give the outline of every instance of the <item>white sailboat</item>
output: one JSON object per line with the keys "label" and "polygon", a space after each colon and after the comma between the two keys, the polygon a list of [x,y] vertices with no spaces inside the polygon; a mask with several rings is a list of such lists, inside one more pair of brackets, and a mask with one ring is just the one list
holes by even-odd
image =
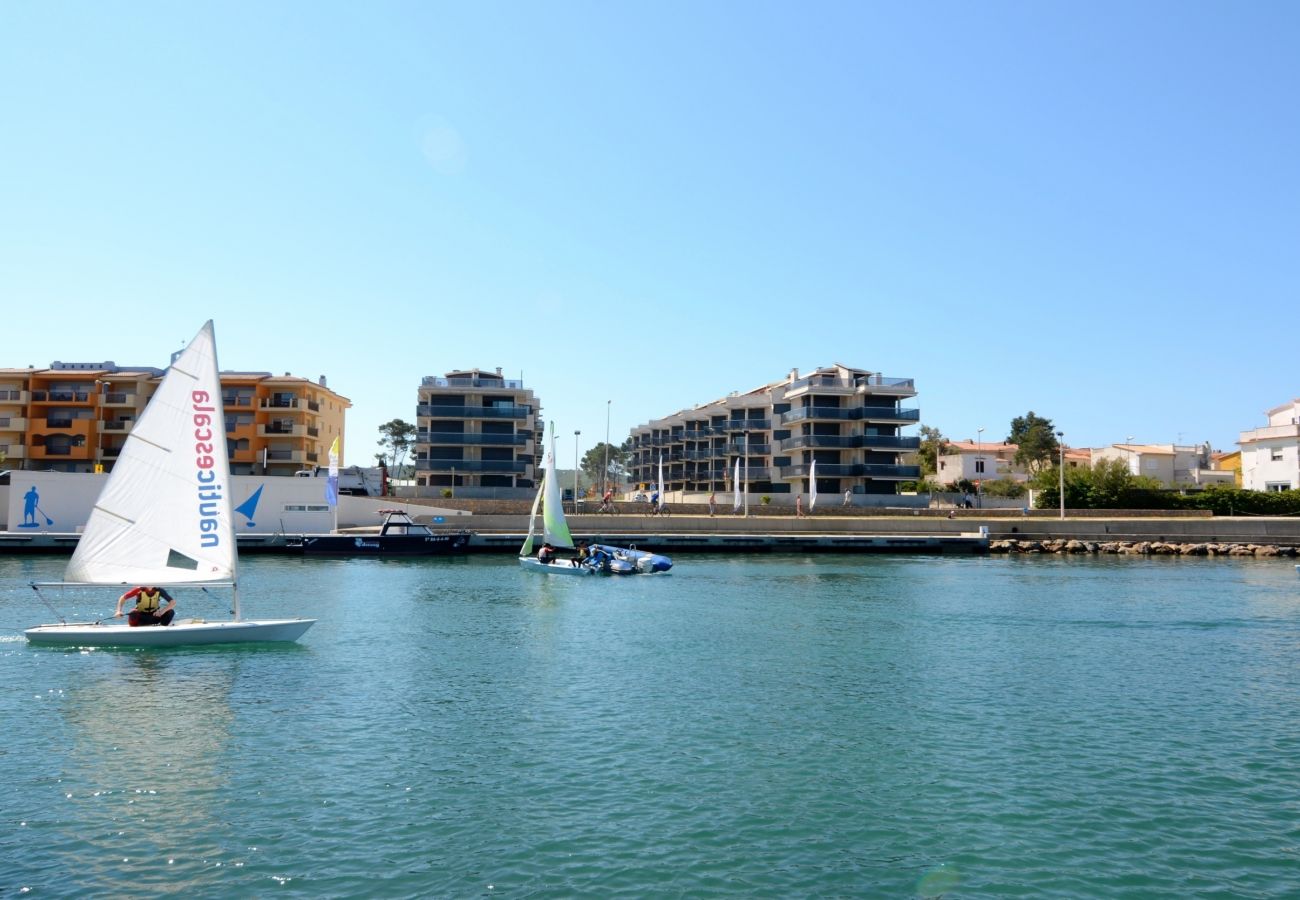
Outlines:
{"label": "white sailboat", "polygon": [[229,587],[232,593],[232,621],[176,618],[170,625],[133,627],[119,621],[39,625],[24,631],[29,643],[46,645],[146,647],[297,640],[316,620],[312,619],[242,620],[239,614],[237,564],[223,408],[212,321],[208,321],[171,366],[130,434],[96,502],[61,583],[33,587],[115,586],[121,590],[135,585]]}
{"label": "white sailboat", "polygon": [[573,558],[557,558],[552,562],[546,564],[533,555],[536,538],[536,521],[539,507],[542,515],[542,543],[547,544],[558,550],[574,550],[574,543],[564,515],[558,480],[555,475],[555,447],[554,422],[548,427],[549,443],[544,462],[542,483],[534,500],[529,519],[529,532],[519,552],[519,563],[523,568],[550,574],[578,575],[582,576],[596,574],[594,568],[583,565]]}

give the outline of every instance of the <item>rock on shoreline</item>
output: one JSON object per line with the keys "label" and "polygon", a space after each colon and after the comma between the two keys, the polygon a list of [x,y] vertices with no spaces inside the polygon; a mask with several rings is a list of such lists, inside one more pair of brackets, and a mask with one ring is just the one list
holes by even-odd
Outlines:
{"label": "rock on shoreline", "polygon": [[1265,557],[1297,557],[1297,547],[1249,543],[1181,543],[1144,541],[1136,542],[1123,541],[1109,542],[1070,539],[1036,540],[990,540],[989,553],[1040,553],[1150,555]]}

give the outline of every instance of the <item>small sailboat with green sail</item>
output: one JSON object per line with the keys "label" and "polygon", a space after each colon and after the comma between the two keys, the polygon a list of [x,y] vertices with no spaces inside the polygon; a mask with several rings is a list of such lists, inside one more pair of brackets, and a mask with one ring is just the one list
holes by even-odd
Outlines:
{"label": "small sailboat with green sail", "polygon": [[[544,462],[542,481],[534,500],[529,519],[528,534],[519,552],[519,564],[526,569],[547,574],[584,576],[596,574],[596,570],[577,559],[551,554],[548,562],[533,554],[540,548],[549,547],[555,551],[573,551],[574,543],[564,515],[559,486],[555,473],[555,445],[554,422],[548,427],[548,446]],[[536,528],[539,510],[542,523],[540,537]]]}

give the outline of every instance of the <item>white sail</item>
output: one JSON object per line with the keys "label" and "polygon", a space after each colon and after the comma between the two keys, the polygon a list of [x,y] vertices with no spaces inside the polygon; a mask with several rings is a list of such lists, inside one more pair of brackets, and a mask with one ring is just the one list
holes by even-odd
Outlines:
{"label": "white sail", "polygon": [[658,464],[658,488],[659,498],[658,505],[661,508],[667,505],[666,486],[664,479],[663,464],[663,457],[660,453]]}
{"label": "white sail", "polygon": [[809,490],[810,494],[809,511],[813,510],[817,501],[816,468],[816,461],[815,459],[810,463],[809,476]]}
{"label": "white sail", "polygon": [[130,434],[94,506],[65,574],[66,581],[108,584],[167,584],[234,580],[237,555],[230,500],[230,483],[222,399],[212,321],[208,321],[172,364]]}
{"label": "white sail", "polygon": [[741,508],[742,504],[741,467],[741,458],[737,457],[735,464],[733,483],[734,485],[734,504],[733,508],[737,513]]}

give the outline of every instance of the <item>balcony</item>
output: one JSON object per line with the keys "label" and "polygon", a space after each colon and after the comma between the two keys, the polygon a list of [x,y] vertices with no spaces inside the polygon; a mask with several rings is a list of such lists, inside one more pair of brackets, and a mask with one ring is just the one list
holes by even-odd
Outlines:
{"label": "balcony", "polygon": [[453,470],[462,473],[488,473],[523,474],[527,472],[529,463],[510,460],[466,460],[426,459],[416,461],[416,469],[420,471],[437,472],[449,472]]}
{"label": "balcony", "polygon": [[[319,404],[314,401],[305,400],[300,398],[276,397],[260,398],[257,408],[265,410],[292,410],[318,412],[320,408]],[[223,406],[226,403],[223,398]]]}
{"label": "balcony", "polygon": [[530,443],[531,435],[527,433],[499,434],[448,432],[419,432],[416,439],[418,443],[432,445],[471,446],[510,446],[525,447]]}
{"label": "balcony", "polygon": [[850,436],[816,435],[799,435],[780,441],[779,448],[783,451],[807,448],[874,449],[897,450],[917,450],[920,446],[920,438],[915,436],[856,435]]}
{"label": "balcony", "polygon": [[772,445],[765,443],[751,443],[747,445],[739,442],[734,442],[721,449],[722,455],[737,455],[766,456],[771,454],[772,450]]}
{"label": "balcony", "polygon": [[737,419],[729,420],[723,425],[719,427],[721,433],[729,434],[746,431],[761,431],[770,430],[772,426],[772,419],[747,419],[743,420]]}
{"label": "balcony", "polygon": [[55,391],[33,391],[31,395],[33,403],[89,403],[92,391],[86,390],[57,390]]}
{"label": "balcony", "polygon": [[88,438],[93,427],[97,425],[96,420],[88,418],[72,418],[60,416],[35,419],[36,428],[45,428],[54,431],[78,436],[83,439]]}
{"label": "balcony", "polygon": [[31,400],[28,392],[24,390],[20,390],[0,389],[0,403],[9,403],[26,404]]}
{"label": "balcony", "polygon": [[532,407],[527,405],[505,406],[438,406],[430,404],[418,404],[417,409],[417,417],[457,419],[501,419],[505,418],[526,419],[532,414]]}
{"label": "balcony", "polygon": [[52,458],[65,459],[89,460],[91,456],[91,449],[86,444],[74,445],[61,444],[55,445],[47,445],[33,445],[30,449],[28,458],[35,460]]}
{"label": "balcony", "polygon": [[836,375],[822,374],[795,379],[786,389],[786,396],[797,393],[805,393],[811,390],[841,394],[851,394],[861,391],[865,393],[884,393],[915,394],[915,379],[886,377],[881,375],[868,375],[850,379],[842,378]]}
{"label": "balcony", "polygon": [[907,409],[892,407],[812,407],[791,410],[779,416],[780,424],[787,424],[814,419],[848,421],[900,422],[904,423],[919,422],[920,414],[919,409]]}
{"label": "balcony", "polygon": [[25,432],[27,427],[28,420],[24,417],[18,416],[0,416],[0,431],[12,431]]}
{"label": "balcony", "polygon": [[[919,480],[921,476],[920,466],[891,465],[887,464],[851,464],[843,465],[818,463],[816,475],[823,478],[842,477],[859,477],[880,479]],[[779,476],[782,480],[788,480],[808,477],[811,466],[807,464],[780,467]]]}
{"label": "balcony", "polygon": [[101,407],[117,407],[136,408],[140,396],[134,393],[118,392],[110,391],[100,395],[100,403]]}
{"label": "balcony", "polygon": [[288,425],[281,423],[257,424],[257,436],[262,437],[297,437],[301,438],[318,436],[319,432],[317,428],[299,424]]}
{"label": "balcony", "polygon": [[252,396],[238,395],[223,395],[222,401],[223,407],[252,407],[254,399]]}
{"label": "balcony", "polygon": [[270,462],[278,462],[307,463],[309,454],[305,451],[301,450],[268,450],[266,452],[266,459]]}
{"label": "balcony", "polygon": [[453,378],[426,376],[421,381],[421,387],[454,388],[473,388],[519,390],[523,390],[523,381],[498,378],[477,378],[473,377]]}
{"label": "balcony", "polygon": [[129,433],[134,424],[134,420],[118,420],[120,421],[105,422],[101,424],[101,430],[108,432],[118,432]]}

